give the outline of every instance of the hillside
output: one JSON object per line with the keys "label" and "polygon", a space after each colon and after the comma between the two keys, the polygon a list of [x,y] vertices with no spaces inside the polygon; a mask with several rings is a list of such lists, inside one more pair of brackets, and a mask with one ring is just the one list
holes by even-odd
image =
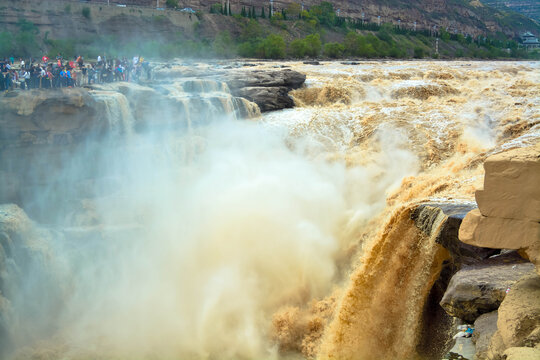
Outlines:
{"label": "hillside", "polygon": [[483,3],[490,6],[500,10],[506,11],[509,9],[524,15],[536,21],[536,22],[540,22],[540,2],[537,0],[482,0],[482,4]]}
{"label": "hillside", "polygon": [[[389,22],[397,24],[400,19],[402,25],[412,27],[416,21],[417,28],[428,29],[434,26],[447,28],[452,31],[475,35],[488,32],[503,32],[510,35],[514,35],[522,30],[538,31],[539,27],[527,17],[511,12],[498,10],[494,8],[485,6],[477,0],[353,0],[333,0],[334,9],[340,9],[340,16],[361,19],[363,13],[365,22],[377,22],[379,15],[382,23]],[[202,11],[208,11],[213,4],[221,2],[219,0],[178,0],[179,8],[189,7]],[[258,9],[269,6],[269,2],[265,0],[240,0],[230,2],[232,13],[240,13],[242,7],[254,6]],[[307,0],[303,1],[287,0],[275,0],[274,5],[277,10],[285,9],[292,3],[304,3],[306,9],[318,4],[322,0]],[[156,7],[156,0],[116,0],[123,4]],[[160,0],[160,6],[165,6],[165,0]],[[89,0],[90,3],[103,1]]]}
{"label": "hillside", "polygon": [[[60,0],[41,1],[21,0],[16,3],[8,0],[0,0],[0,57],[41,57],[43,53],[53,56],[60,53],[66,56],[82,55],[92,57],[105,53],[116,56],[138,53],[150,58],[201,57],[315,58],[321,55],[332,58],[352,57],[377,58],[420,58],[424,57],[447,58],[463,57],[480,58],[535,58],[538,54],[531,56],[518,48],[514,35],[525,29],[538,34],[540,28],[533,21],[515,13],[500,13],[479,3],[474,6],[460,0],[431,0],[422,5],[416,0],[406,4],[400,0],[388,0],[376,5],[341,2],[305,5],[305,10],[300,17],[300,4],[276,2],[274,18],[268,19],[269,10],[264,2],[254,1],[253,7],[241,6],[242,2],[231,5],[232,16],[222,15],[219,4],[203,3],[207,0],[179,3],[179,9],[156,9],[154,1],[140,0],[128,0],[121,6],[90,0],[84,2]],[[184,6],[195,8],[196,13],[177,11]],[[382,13],[380,21],[374,14]],[[348,8],[336,8],[347,3]]]}

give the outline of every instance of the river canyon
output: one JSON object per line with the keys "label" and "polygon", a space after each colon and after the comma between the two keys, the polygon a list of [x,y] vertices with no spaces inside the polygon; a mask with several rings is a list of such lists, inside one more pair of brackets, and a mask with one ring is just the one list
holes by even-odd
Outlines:
{"label": "river canyon", "polygon": [[[155,63],[153,80],[140,84],[116,83],[47,92],[36,90],[0,97],[0,358],[13,359],[439,359],[450,349],[456,321],[438,305],[455,271],[499,253],[495,246],[477,247],[457,243],[457,229],[464,215],[477,207],[474,193],[484,185],[484,161],[510,149],[537,148],[540,137],[540,64],[536,62],[405,61],[325,62],[318,65],[295,62],[233,62],[187,63]],[[534,255],[518,261],[525,273],[534,273]],[[458,220],[453,241],[446,239],[453,220]]]}

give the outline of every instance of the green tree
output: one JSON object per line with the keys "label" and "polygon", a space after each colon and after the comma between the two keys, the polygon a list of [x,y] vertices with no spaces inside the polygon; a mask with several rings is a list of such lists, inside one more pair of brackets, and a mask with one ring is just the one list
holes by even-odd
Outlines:
{"label": "green tree", "polygon": [[444,41],[446,42],[450,40],[450,33],[447,32],[446,29],[442,28],[440,30],[440,38]]}
{"label": "green tree", "polygon": [[284,39],[280,35],[270,34],[262,43],[261,52],[265,58],[276,59],[285,58],[285,53],[286,45]]}
{"label": "green tree", "polygon": [[216,3],[212,5],[211,5],[210,9],[210,13],[216,14],[221,13],[222,13],[222,4],[220,3]]}
{"label": "green tree", "polygon": [[90,19],[91,15],[90,8],[86,7],[85,6],[82,10],[82,16],[86,18],[86,19]]}
{"label": "green tree", "polygon": [[414,58],[423,58],[424,56],[424,49],[420,47],[415,47],[414,50]]}
{"label": "green tree", "polygon": [[27,32],[35,34],[39,34],[39,30],[36,25],[32,22],[25,20],[27,19],[20,18],[19,20],[18,18],[17,27],[18,25],[20,31],[23,32]]}
{"label": "green tree", "polygon": [[261,14],[261,18],[264,18],[262,19],[266,18],[264,5],[262,8]]}
{"label": "green tree", "polygon": [[290,51],[290,55],[296,58],[303,58],[306,54],[308,50],[308,45],[305,39],[296,39],[291,42],[289,47]]}
{"label": "green tree", "polygon": [[239,38],[241,42],[251,41],[255,41],[259,40],[262,36],[263,35],[263,31],[260,24],[255,20],[251,19],[244,25],[240,34]]}
{"label": "green tree", "polygon": [[229,32],[225,31],[219,33],[214,40],[212,47],[215,54],[220,57],[229,58],[235,55],[235,45],[233,41]]}
{"label": "green tree", "polygon": [[311,57],[315,57],[319,55],[321,51],[322,45],[319,34],[317,33],[306,36],[305,40],[307,45],[306,55],[310,56]]}
{"label": "green tree", "polygon": [[178,0],[166,0],[166,7],[169,8],[177,8],[178,6]]}
{"label": "green tree", "polygon": [[286,8],[286,12],[290,17],[291,18],[298,18],[301,12],[301,5],[297,3],[294,2],[289,4],[288,5]]}
{"label": "green tree", "polygon": [[342,44],[337,42],[332,42],[330,43],[326,43],[324,47],[324,55],[331,58],[338,58],[342,56],[346,47]]}
{"label": "green tree", "polygon": [[0,33],[0,58],[11,56],[13,52],[13,36],[10,32],[4,31]]}
{"label": "green tree", "polygon": [[239,14],[243,17],[246,17],[246,12],[245,7],[242,7],[241,12],[241,14]]}
{"label": "green tree", "polygon": [[37,55],[40,51],[39,47],[34,34],[30,32],[19,32],[15,37],[14,43],[15,47],[14,53],[15,52],[17,56],[28,56]]}
{"label": "green tree", "polygon": [[324,1],[317,5],[312,7],[309,12],[313,17],[316,17],[321,25],[330,26],[334,25],[336,21],[336,15],[333,8],[333,5],[329,2]]}

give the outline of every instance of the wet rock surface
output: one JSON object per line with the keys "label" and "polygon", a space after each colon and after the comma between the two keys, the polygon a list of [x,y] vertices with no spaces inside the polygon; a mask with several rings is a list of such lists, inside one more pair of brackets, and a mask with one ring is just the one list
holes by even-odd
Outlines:
{"label": "wet rock surface", "polygon": [[[453,334],[455,327],[455,319],[443,309],[439,304],[444,296],[451,278],[460,269],[465,265],[478,263],[499,251],[494,249],[476,247],[461,243],[458,238],[458,230],[462,220],[467,213],[477,205],[473,203],[461,202],[427,202],[417,206],[411,214],[411,218],[422,232],[429,236],[435,234],[435,241],[447,250],[449,256],[444,262],[439,277],[432,287],[425,306],[423,320],[422,339],[417,348],[418,352],[426,358],[440,358],[441,352],[452,347],[452,340],[449,334]],[[455,359],[463,355],[474,354],[474,346],[468,338],[464,344],[462,339],[454,347]],[[439,353],[432,351],[437,348]]]}
{"label": "wet rock surface", "polygon": [[[294,103],[293,99],[288,95],[289,91],[300,88],[306,80],[306,76],[297,71],[289,69],[274,69],[262,70],[245,68],[244,64],[231,69],[219,68],[201,69],[185,67],[166,66],[164,65],[158,67],[155,71],[155,77],[158,81],[165,82],[171,82],[184,78],[207,78],[226,83],[234,96],[238,96],[254,102],[259,106],[261,112],[273,111],[293,107]],[[245,69],[238,69],[243,66]]]}
{"label": "wet rock surface", "polygon": [[289,89],[285,87],[244,87],[234,91],[238,95],[258,104],[262,112],[294,107],[294,101],[288,94]]}
{"label": "wet rock surface", "polygon": [[514,252],[488,259],[482,261],[473,265],[465,266],[452,277],[445,294],[440,304],[450,315],[457,317],[471,323],[475,321],[480,315],[496,310],[499,306],[505,297],[507,289],[512,287],[519,279],[525,275],[534,273],[534,266],[530,263],[525,261]]}
{"label": "wet rock surface", "polygon": [[413,218],[419,227],[423,229],[430,229],[437,215],[441,212],[447,217],[438,235],[436,241],[450,252],[454,263],[459,266],[462,264],[470,264],[486,258],[499,252],[495,249],[473,246],[459,241],[458,234],[460,226],[465,216],[477,206],[473,203],[442,203],[431,202],[420,204],[413,213]]}

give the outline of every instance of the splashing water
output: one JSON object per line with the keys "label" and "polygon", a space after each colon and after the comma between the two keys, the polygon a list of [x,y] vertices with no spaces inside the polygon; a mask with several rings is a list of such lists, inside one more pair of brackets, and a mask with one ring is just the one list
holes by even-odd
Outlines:
{"label": "splashing water", "polygon": [[[429,198],[472,199],[473,190],[482,180],[481,162],[487,153],[512,142],[516,147],[538,141],[539,87],[528,79],[539,71],[537,63],[495,63],[367,62],[355,67],[337,64],[314,67],[294,63],[290,66],[308,74],[308,87],[292,93],[300,107],[264,115],[259,121],[241,121],[218,115],[196,126],[189,91],[228,92],[219,84],[176,84],[168,94],[184,102],[191,116],[190,131],[167,129],[134,131],[127,142],[91,139],[70,153],[70,163],[56,177],[86,189],[77,193],[76,202],[58,223],[44,229],[44,269],[58,285],[59,302],[45,301],[34,323],[17,314],[28,302],[11,300],[8,304],[18,325],[10,328],[16,359],[36,358],[107,359],[268,359],[299,355],[327,359],[414,358],[423,303],[445,255],[431,237],[416,228],[410,217],[410,203]],[[115,119],[128,119],[120,98],[113,100],[99,93],[98,100],[108,104]],[[224,96],[217,108],[230,111],[250,103],[236,104],[230,96]],[[33,279],[36,273],[29,271],[19,277],[20,283]],[[57,298],[46,292],[37,295],[29,289],[24,296]],[[25,222],[27,228],[41,228],[37,224]],[[45,169],[31,169],[35,176]],[[47,195],[58,190],[50,186]]]}

